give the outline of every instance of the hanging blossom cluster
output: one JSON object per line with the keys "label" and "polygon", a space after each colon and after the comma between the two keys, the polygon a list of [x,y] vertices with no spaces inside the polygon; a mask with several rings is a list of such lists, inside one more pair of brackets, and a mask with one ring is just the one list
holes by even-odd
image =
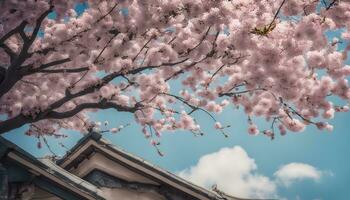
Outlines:
{"label": "hanging blossom cluster", "polygon": [[[224,134],[227,127],[216,120],[214,116],[230,105],[244,109],[248,119],[248,133],[254,135],[262,133],[273,139],[277,130],[284,136],[287,131],[302,132],[308,125],[327,130],[334,129],[326,120],[333,118],[336,112],[345,112],[349,110],[347,103],[350,98],[350,91],[347,78],[350,74],[350,66],[346,64],[349,49],[350,29],[350,1],[346,0],[243,0],[239,1],[223,0],[147,0],[121,0],[81,1],[31,0],[25,1],[7,0],[0,2],[0,115],[5,116],[0,123],[0,133],[4,133],[29,123],[28,135],[55,135],[62,128],[86,132],[96,128],[96,124],[89,121],[87,113],[103,109],[114,109],[120,112],[131,112],[147,138],[160,137],[162,132],[183,129],[202,135],[203,131],[193,116],[193,112],[203,112],[213,120],[213,127]],[[253,120],[257,116],[271,122],[271,127],[258,129]],[[327,40],[325,31],[342,31],[341,37],[333,41]],[[75,5],[84,2],[85,10],[78,13]],[[343,105],[334,105],[332,96],[342,99]],[[174,93],[172,89],[175,84],[181,84],[181,91]],[[152,140],[152,145],[157,146],[159,142]],[[339,45],[346,47],[339,50]]]}

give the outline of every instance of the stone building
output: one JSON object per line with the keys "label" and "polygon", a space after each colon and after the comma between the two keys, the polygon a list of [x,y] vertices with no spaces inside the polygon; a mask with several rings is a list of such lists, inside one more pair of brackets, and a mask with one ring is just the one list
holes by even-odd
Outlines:
{"label": "stone building", "polygon": [[90,133],[84,137],[61,159],[55,162],[49,159],[37,159],[14,144],[1,137],[0,138],[0,200],[11,200],[15,199],[32,200],[131,200],[226,200],[240,199],[234,197],[228,196],[223,193],[210,191],[195,185],[171,173],[153,165],[118,148],[103,138],[97,133]]}

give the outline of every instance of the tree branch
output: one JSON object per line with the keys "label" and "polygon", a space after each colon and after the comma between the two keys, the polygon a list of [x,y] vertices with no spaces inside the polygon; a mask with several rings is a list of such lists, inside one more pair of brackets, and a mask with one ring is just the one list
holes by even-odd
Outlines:
{"label": "tree branch", "polygon": [[214,78],[226,65],[227,64],[224,64],[220,66],[212,75],[207,86],[208,88],[210,84]]}
{"label": "tree branch", "polygon": [[85,103],[78,105],[74,108],[71,110],[64,112],[59,112],[55,111],[51,108],[44,112],[39,113],[36,118],[34,118],[20,114],[17,116],[7,120],[0,122],[0,135],[29,123],[33,123],[46,119],[62,119],[72,117],[82,111],[86,109],[96,109],[94,108],[102,109],[106,109],[113,108],[121,112],[129,112],[133,113],[134,112],[142,107],[142,105],[138,104],[137,103],[134,107],[122,106],[112,102],[108,102],[103,100],[102,101],[95,103]]}
{"label": "tree branch", "polygon": [[186,58],[184,59],[176,62],[170,63],[164,63],[160,65],[149,66],[145,66],[134,69],[127,72],[126,74],[136,74],[145,70],[157,68],[164,66],[173,66],[183,63],[189,59],[190,58]]}
{"label": "tree branch", "polygon": [[329,10],[331,7],[335,5],[338,0],[334,0],[327,6],[325,2],[323,1],[326,7],[326,10]]}
{"label": "tree branch", "polygon": [[137,60],[136,59],[146,46],[152,41],[153,37],[151,37],[142,47],[135,57],[131,60],[133,61]]}
{"label": "tree branch", "polygon": [[[39,30],[42,22],[46,17],[52,10],[54,6],[50,6],[50,8],[42,14],[40,16],[36,21],[36,24],[32,34],[29,40],[25,40],[23,41],[23,45],[20,52],[18,56],[16,56],[16,59],[12,60],[11,64],[7,69],[4,77],[1,83],[0,84],[0,98],[5,94],[23,77],[17,69],[21,68],[20,67],[28,57],[29,56],[28,51],[37,36]],[[20,25],[3,36],[0,40],[0,46],[4,47],[3,43],[10,37],[14,34],[19,33],[24,30],[24,29],[27,24],[27,22],[23,21]]]}
{"label": "tree branch", "polygon": [[67,62],[71,61],[71,59],[69,58],[65,58],[63,59],[57,60],[47,63],[43,64],[36,68],[31,68],[33,67],[32,63],[31,65],[23,66],[21,68],[22,74],[23,76],[32,74],[38,72],[42,71],[50,67],[66,63]]}
{"label": "tree branch", "polygon": [[118,3],[114,3],[116,4],[108,11],[110,12],[108,12],[104,15],[99,18],[95,23],[95,24],[99,22],[111,13],[112,13],[114,9],[118,6]]}
{"label": "tree branch", "polygon": [[5,68],[1,66],[0,67],[0,85],[5,77],[6,73],[6,68]]}
{"label": "tree branch", "polygon": [[15,52],[4,43],[2,43],[1,45],[0,43],[0,47],[4,49],[4,50],[8,55],[10,58],[11,63],[13,63],[14,59],[15,61],[16,56],[17,56]]}
{"label": "tree branch", "polygon": [[2,37],[0,39],[0,45],[2,44],[9,38],[15,34],[19,33],[22,29],[23,31],[25,27],[28,23],[25,21],[22,22],[16,27],[10,31]]}
{"label": "tree branch", "polygon": [[286,1],[287,0],[283,0],[275,14],[271,22],[268,27],[268,29],[270,29],[275,21],[277,17],[280,12],[280,10],[281,10],[283,6]]}
{"label": "tree branch", "polygon": [[45,70],[41,70],[37,72],[39,73],[79,73],[84,71],[88,71],[89,69],[89,67],[81,67],[81,68],[65,69],[59,69]]}
{"label": "tree branch", "polygon": [[[72,115],[78,113],[84,109],[91,108],[98,108],[102,109],[113,108],[117,109],[119,111],[129,112],[133,112],[142,106],[138,104],[134,107],[121,107],[116,104],[108,102],[104,102],[87,104],[82,104],[78,106],[72,110],[62,113],[54,111],[56,109],[60,107],[64,104],[74,99],[75,98],[80,97],[84,95],[92,93],[99,89],[111,81],[115,78],[123,75],[123,72],[114,72],[102,78],[102,80],[98,83],[81,90],[78,92],[73,94],[69,93],[65,96],[53,103],[45,110],[37,114],[35,118],[28,117],[21,114],[13,118],[0,122],[0,134],[1,134],[14,129],[22,126],[25,124],[48,118],[48,114],[52,118],[59,119],[63,117],[67,117]],[[130,74],[141,72],[140,69],[130,70]],[[144,70],[149,68],[143,68]]]}
{"label": "tree branch", "polygon": [[95,64],[99,62],[98,61],[100,57],[107,47],[112,41],[119,33],[120,32],[116,32],[105,45],[98,55],[95,59],[93,63]]}
{"label": "tree branch", "polygon": [[200,107],[196,106],[193,105],[189,103],[183,98],[172,94],[164,93],[160,93],[160,95],[164,95],[172,97],[180,101],[185,104],[193,110],[188,113],[189,115],[193,113],[194,111],[199,110],[203,111],[204,112],[211,117],[214,121],[215,122],[217,121],[213,115],[206,110]]}
{"label": "tree branch", "polygon": [[[185,72],[185,70],[187,70],[199,63],[203,61],[209,57],[213,56],[215,52],[216,43],[219,33],[218,31],[215,36],[215,38],[212,43],[212,47],[210,52],[205,55],[201,60],[194,62],[186,66],[182,69],[179,70],[164,80],[167,81],[168,81],[174,77],[175,77],[180,74]],[[202,40],[198,45],[200,45],[205,38],[208,33],[210,29],[210,26]],[[188,53],[196,48],[198,48],[196,47],[194,48],[192,48]]]}
{"label": "tree branch", "polygon": [[29,36],[28,44],[27,42],[23,42],[26,43],[30,47],[36,38],[39,31],[42,23],[43,21],[47,16],[51,11],[52,13],[52,11],[54,7],[53,5],[50,5],[50,8],[47,10],[41,15],[39,17],[36,21],[36,24],[32,33],[30,37]]}
{"label": "tree branch", "polygon": [[221,93],[217,94],[220,96],[218,97],[227,96],[231,97],[237,95],[251,92],[256,91],[268,91],[267,89],[263,88],[257,88],[255,89],[246,90],[242,91],[232,92]]}
{"label": "tree branch", "polygon": [[130,112],[132,113],[139,109],[139,104],[135,105],[135,107],[122,106],[112,102],[102,101],[95,103],[85,103],[77,105],[76,107],[71,110],[65,112],[61,112],[51,111],[47,114],[47,119],[62,119],[71,117],[77,114],[83,110],[88,109],[107,109],[112,108],[118,111],[123,112]]}

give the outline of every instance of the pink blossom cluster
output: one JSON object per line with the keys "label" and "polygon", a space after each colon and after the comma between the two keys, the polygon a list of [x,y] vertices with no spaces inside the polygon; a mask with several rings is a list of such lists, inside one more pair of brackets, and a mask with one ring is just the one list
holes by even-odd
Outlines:
{"label": "pink blossom cluster", "polygon": [[[92,125],[88,117],[88,112],[112,108],[118,111],[134,113],[136,122],[143,127],[142,132],[148,138],[154,135],[160,136],[163,131],[183,129],[201,133],[200,126],[192,116],[192,112],[203,112],[213,118],[213,127],[221,131],[225,128],[213,117],[231,105],[243,108],[247,116],[262,117],[273,123],[271,129],[260,131],[253,122],[249,121],[248,134],[255,135],[262,133],[273,139],[275,126],[283,136],[287,130],[300,133],[310,124],[320,129],[333,130],[326,120],[333,118],[336,112],[345,112],[349,110],[350,91],[347,78],[350,74],[350,66],[346,64],[349,47],[350,29],[350,1],[339,1],[316,8],[320,2],[312,0],[300,0],[274,1],[270,0],[212,1],[190,0],[133,0],[129,1],[115,0],[87,1],[88,8],[79,16],[74,9],[76,4],[82,1],[8,0],[0,2],[0,115],[5,115],[6,119],[0,122],[0,133],[29,124],[33,125],[27,133],[33,135],[39,131],[43,134],[52,134],[62,128],[86,132]],[[344,30],[338,41],[327,41],[325,31]],[[328,96],[336,96],[343,100],[344,105],[335,105]],[[349,45],[343,50],[338,51],[339,40]],[[55,13],[56,18],[48,17],[48,13]],[[182,91],[176,91],[180,83]],[[116,127],[112,132],[120,131]]]}

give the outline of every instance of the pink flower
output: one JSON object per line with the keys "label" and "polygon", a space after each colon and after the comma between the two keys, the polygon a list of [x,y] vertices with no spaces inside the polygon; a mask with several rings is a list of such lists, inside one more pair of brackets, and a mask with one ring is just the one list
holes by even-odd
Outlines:
{"label": "pink flower", "polygon": [[332,132],[334,127],[332,126],[334,125],[327,124],[325,128],[327,131]]}
{"label": "pink flower", "polygon": [[313,68],[314,67],[321,67],[323,63],[324,65],[325,59],[325,58],[322,52],[318,51],[308,51],[306,55],[308,62],[309,67]]}
{"label": "pink flower", "polygon": [[263,134],[269,137],[273,140],[274,138],[274,132],[273,134],[272,130],[266,130],[262,132],[264,133]]}
{"label": "pink flower", "polygon": [[259,133],[259,131],[256,125],[252,124],[250,124],[248,128],[248,133],[251,135],[258,135]]}
{"label": "pink flower", "polygon": [[110,129],[111,134],[112,133],[116,133],[120,131],[120,129],[118,128],[114,128]]}
{"label": "pink flower", "polygon": [[328,123],[322,122],[318,122],[317,121],[316,126],[319,130],[322,130],[326,128],[327,124]]}
{"label": "pink flower", "polygon": [[152,135],[147,131],[147,128],[145,127],[143,127],[142,130],[143,133],[146,138],[148,138]]}
{"label": "pink flower", "polygon": [[160,144],[157,140],[151,139],[150,142],[151,145],[155,146]]}
{"label": "pink flower", "polygon": [[228,105],[229,105],[230,102],[226,99],[224,99],[220,104],[220,106],[225,107]]}
{"label": "pink flower", "polygon": [[180,121],[181,125],[183,128],[183,129],[187,129],[190,130],[195,128],[195,123],[192,117],[187,114],[184,111],[181,115],[181,117]]}
{"label": "pink flower", "polygon": [[106,86],[103,86],[100,90],[101,96],[105,98],[110,98],[113,93],[113,92],[110,86],[104,85]]}
{"label": "pink flower", "polygon": [[332,119],[334,116],[335,111],[332,107],[331,109],[327,110],[323,113],[323,117],[326,119]]}
{"label": "pink flower", "polygon": [[280,131],[280,134],[283,136],[287,134],[285,133],[287,133],[285,128],[281,123],[278,127]]}
{"label": "pink flower", "polygon": [[160,131],[156,130],[155,129],[155,134],[157,137],[161,137],[161,135],[162,135]]}
{"label": "pink flower", "polygon": [[343,32],[341,35],[341,37],[345,40],[350,40],[350,33],[348,32]]}
{"label": "pink flower", "polygon": [[300,132],[304,130],[305,128],[305,124],[300,121],[301,120],[295,119],[291,119],[288,117],[283,118],[284,124],[288,130],[295,132]]}
{"label": "pink flower", "polygon": [[296,0],[288,0],[284,6],[285,7],[282,7],[283,14],[287,16],[293,16],[298,15],[301,11],[302,13],[302,5],[303,7],[302,2],[304,1]]}
{"label": "pink flower", "polygon": [[345,112],[349,111],[349,106],[336,106],[335,109],[336,112]]}
{"label": "pink flower", "polygon": [[218,129],[222,129],[223,128],[220,122],[216,122],[214,125],[215,128]]}

